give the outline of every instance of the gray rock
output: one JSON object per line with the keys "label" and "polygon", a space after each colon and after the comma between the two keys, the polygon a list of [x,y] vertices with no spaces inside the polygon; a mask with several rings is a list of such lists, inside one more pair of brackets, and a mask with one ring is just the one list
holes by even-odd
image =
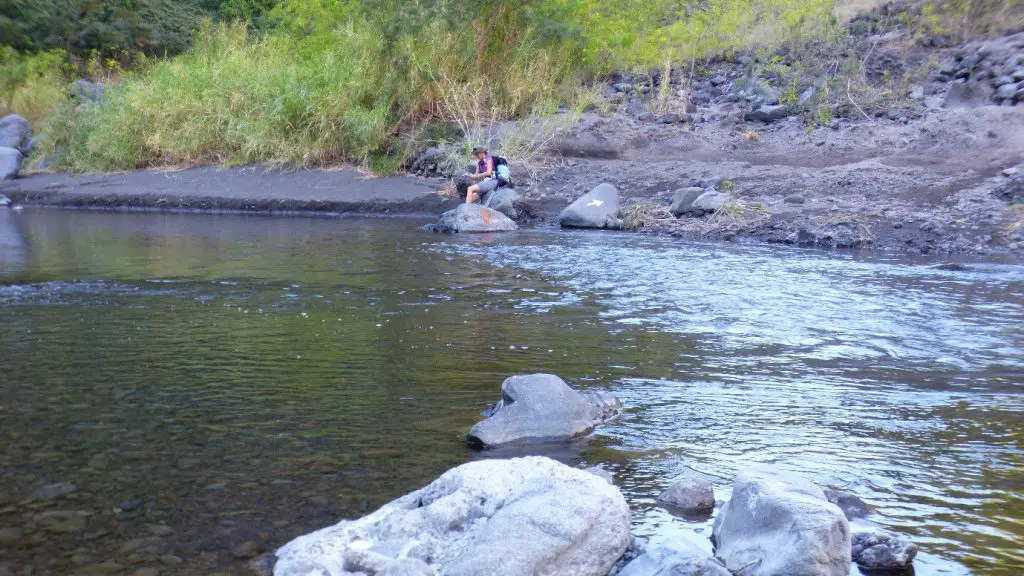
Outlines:
{"label": "gray rock", "polygon": [[810,86],[802,92],[799,98],[798,104],[802,107],[807,106],[813,99],[816,95],[817,91],[817,87],[813,85]]}
{"label": "gray rock", "polygon": [[922,100],[925,96],[924,87],[918,85],[912,87],[908,92],[908,97],[913,100]]}
{"label": "gray rock", "polygon": [[621,82],[619,83],[615,83],[612,87],[618,92],[625,93],[630,93],[633,89],[633,85],[629,83]]}
{"label": "gray rock", "polygon": [[275,576],[306,576],[310,574],[348,575],[355,572],[378,573],[390,569],[396,559],[420,560],[445,576],[564,574],[584,576],[605,576],[631,543],[629,507],[618,489],[597,477],[546,458],[533,456],[524,458],[479,460],[451,469],[429,485],[390,502],[366,517],[341,523],[294,539],[276,552]]}
{"label": "gray rock", "polygon": [[717,192],[713,190],[709,190],[694,200],[691,206],[691,211],[698,212],[714,212],[723,208],[728,202],[730,198],[729,194]]}
{"label": "gray rock", "polygon": [[0,180],[7,180],[16,178],[20,170],[21,164],[23,157],[21,153],[16,148],[0,147]]}
{"label": "gray rock", "polygon": [[713,533],[717,547],[716,554],[731,572],[751,576],[770,576],[797,574],[804,576],[848,576],[851,559],[851,545],[849,525],[841,510],[827,501],[821,489],[800,476],[781,472],[768,467],[754,467],[740,473],[734,481],[732,499],[721,510],[713,525]]}
{"label": "gray rock", "polygon": [[943,106],[947,108],[971,108],[989,104],[994,90],[989,84],[984,82],[969,81],[967,82],[955,82],[951,84],[945,96]]}
{"label": "gray rock", "polygon": [[518,229],[516,223],[500,212],[477,204],[461,204],[456,208],[443,213],[439,221],[433,228],[437,231],[445,233],[482,233],[491,232],[514,231]]}
{"label": "gray rock", "polygon": [[864,501],[854,494],[833,488],[823,487],[822,489],[828,501],[836,505],[841,509],[848,520],[852,520],[865,517],[871,513],[871,508]]}
{"label": "gray rock", "polygon": [[680,541],[671,547],[657,547],[648,549],[644,553],[628,564],[619,572],[618,576],[731,576],[730,572],[720,563],[696,547],[684,541]]}
{"label": "gray rock", "polygon": [[435,576],[436,572],[424,561],[412,558],[397,559],[387,564],[385,568],[377,573],[377,576]]}
{"label": "gray rock", "polygon": [[722,177],[716,175],[711,177],[705,178],[698,182],[697,186],[705,190],[710,189],[716,189],[722,181]]}
{"label": "gray rock", "polygon": [[927,96],[924,100],[924,104],[926,108],[933,109],[937,109],[942,107],[944,101],[942,97],[935,95]]}
{"label": "gray rock", "polygon": [[760,121],[765,123],[769,123],[786,118],[791,115],[791,110],[788,106],[782,105],[763,105],[755,110],[746,112],[744,118],[749,121]]}
{"label": "gray rock", "polygon": [[673,124],[680,123],[682,120],[679,114],[673,113],[669,113],[657,117],[657,121],[664,124]]}
{"label": "gray rock", "polygon": [[242,559],[247,559],[257,557],[263,550],[263,544],[254,540],[249,540],[239,544],[230,551],[231,558]]}
{"label": "gray rock", "polygon": [[1002,75],[996,77],[992,82],[994,86],[998,88],[1005,85],[1015,83],[1014,79],[1010,76],[1006,75]]}
{"label": "gray rock", "polygon": [[638,118],[642,115],[649,113],[641,100],[637,98],[632,98],[629,102],[626,107],[626,113],[630,115]]}
{"label": "gray rock", "polygon": [[616,223],[616,216],[619,209],[619,192],[612,184],[602,183],[565,208],[559,216],[560,225],[564,227],[589,228],[614,228]]}
{"label": "gray rock", "polygon": [[902,569],[910,566],[918,551],[918,546],[894,535],[879,531],[872,533],[857,533],[853,535],[851,545],[852,560],[859,566],[870,569]]}
{"label": "gray rock", "polygon": [[710,79],[710,85],[717,87],[722,85],[727,82],[727,78],[723,75],[720,74],[715,76]]}
{"label": "gray rock", "polygon": [[76,490],[75,485],[68,481],[41,486],[32,493],[32,497],[42,500],[47,501],[72,493]]}
{"label": "gray rock", "polygon": [[502,187],[494,190],[486,194],[482,200],[481,205],[501,213],[513,220],[517,219],[519,215],[516,205],[521,201],[521,195],[514,188]]}
{"label": "gray rock", "polygon": [[9,114],[0,119],[0,148],[12,148],[20,152],[24,152],[32,136],[32,131],[30,123],[24,118],[16,114]]}
{"label": "gray rock", "polygon": [[995,93],[995,98],[1002,100],[1012,100],[1017,92],[1018,90],[1018,85],[1012,83],[1003,85],[998,88]]}
{"label": "gray rock", "polygon": [[105,86],[100,83],[93,83],[83,79],[78,79],[72,85],[70,91],[71,96],[80,102],[95,102],[101,99],[105,91]]}
{"label": "gray rock", "polygon": [[784,203],[789,204],[798,205],[805,204],[805,199],[803,195],[797,194],[792,194],[784,197]]}
{"label": "gray rock", "polygon": [[699,197],[705,193],[704,188],[698,187],[680,188],[674,192],[670,210],[672,214],[678,217],[690,212],[694,201]]}
{"label": "gray rock", "polygon": [[501,385],[502,398],[486,419],[473,426],[467,440],[472,447],[486,448],[519,442],[561,442],[588,434],[599,424],[617,415],[621,409],[621,403],[611,395],[599,393],[580,393],[568,386],[562,379],[550,374],[515,375],[505,380]]}
{"label": "gray rock", "polygon": [[691,476],[687,476],[672,484],[657,497],[658,504],[666,505],[683,513],[692,515],[709,514],[713,511],[715,502],[713,486],[708,482]]}
{"label": "gray rock", "polygon": [[6,207],[11,206],[12,202],[6,195],[0,194],[0,207]]}

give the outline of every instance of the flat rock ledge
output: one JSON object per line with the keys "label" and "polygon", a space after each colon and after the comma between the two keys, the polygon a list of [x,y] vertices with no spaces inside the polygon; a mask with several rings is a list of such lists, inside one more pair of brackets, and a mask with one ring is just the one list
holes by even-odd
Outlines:
{"label": "flat rock ledge", "polygon": [[579,392],[570,387],[559,377],[549,374],[514,375],[501,383],[502,398],[487,414],[488,418],[473,426],[466,440],[471,447],[481,449],[516,443],[528,443],[564,442],[589,434],[598,425],[618,415],[621,410],[621,402],[609,394],[600,392]]}
{"label": "flat rock ledge", "polygon": [[276,551],[275,576],[328,576],[442,574],[450,576],[500,575],[505,576],[557,575],[606,576],[631,543],[629,508],[620,490],[599,477],[543,457],[533,456],[508,460],[479,460],[451,469],[424,488],[398,498],[363,518],[346,521],[297,538]]}

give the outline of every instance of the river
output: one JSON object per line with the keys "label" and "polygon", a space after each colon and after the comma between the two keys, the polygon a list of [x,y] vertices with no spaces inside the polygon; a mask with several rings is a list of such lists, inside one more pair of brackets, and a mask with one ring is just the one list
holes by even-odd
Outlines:
{"label": "river", "polygon": [[237,569],[246,549],[271,550],[299,534],[370,510],[477,456],[462,443],[466,431],[497,398],[502,379],[519,372],[553,372],[577,387],[610,390],[626,403],[623,417],[599,429],[588,444],[558,455],[572,465],[601,464],[614,473],[634,512],[635,533],[655,542],[684,537],[706,545],[711,522],[679,519],[654,505],[655,496],[676,477],[691,471],[711,478],[721,501],[737,469],[764,461],[859,495],[877,510],[854,528],[878,526],[907,535],[921,546],[916,574],[1021,574],[1024,564],[1024,266],[996,260],[969,262],[966,270],[936,270],[937,260],[724,244],[696,244],[630,234],[528,230],[508,235],[447,237],[423,233],[414,220],[91,212],[30,209],[0,212],[0,563],[37,574],[68,574],[82,566],[156,567],[169,574],[206,574]]}

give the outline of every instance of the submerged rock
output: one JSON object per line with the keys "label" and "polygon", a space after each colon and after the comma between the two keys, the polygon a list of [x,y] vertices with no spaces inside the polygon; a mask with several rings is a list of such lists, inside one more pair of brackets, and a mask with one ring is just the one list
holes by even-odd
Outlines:
{"label": "submerged rock", "polygon": [[467,440],[471,446],[480,449],[518,442],[561,442],[588,434],[599,424],[617,415],[621,409],[621,403],[609,394],[597,392],[581,393],[571,388],[559,377],[549,374],[514,375],[504,381],[501,386],[502,398],[486,419],[473,426]]}
{"label": "submerged rock", "polygon": [[433,229],[438,232],[449,233],[479,233],[509,231],[514,231],[518,229],[517,224],[505,215],[495,210],[476,204],[462,204],[456,208],[445,212]]}
{"label": "submerged rock", "polygon": [[494,190],[486,194],[481,203],[482,206],[495,210],[503,214],[514,221],[520,216],[516,206],[521,200],[521,195],[514,188],[502,187]]}
{"label": "submerged rock", "polygon": [[562,227],[591,228],[620,228],[616,218],[619,208],[619,193],[613,184],[602,183],[565,208],[559,216],[559,221]]}
{"label": "submerged rock", "polygon": [[720,563],[701,550],[683,541],[670,547],[657,547],[648,549],[619,572],[617,576],[652,576],[656,575],[675,576],[731,576],[730,572]]}
{"label": "submerged rock", "polygon": [[862,567],[870,569],[902,569],[910,566],[918,551],[918,547],[914,544],[897,536],[883,532],[876,532],[872,533],[857,533],[853,535],[851,548],[853,561]]}
{"label": "submerged rock", "polygon": [[871,513],[871,508],[864,501],[854,494],[833,488],[823,487],[823,491],[827,500],[840,508],[848,520],[863,518]]}
{"label": "submerged rock", "polygon": [[805,576],[847,576],[851,561],[850,529],[846,517],[838,507],[828,501],[820,488],[802,477],[765,467],[756,467],[741,472],[734,481],[732,498],[721,510],[713,525],[717,557],[724,561],[730,571],[748,576],[775,576],[783,574],[799,574]]}
{"label": "submerged rock", "polygon": [[546,458],[533,456],[508,460],[484,460],[471,462],[449,470],[428,486],[392,501],[371,514],[360,519],[348,521],[296,538],[278,550],[275,576],[378,574],[422,574],[424,564],[446,576],[562,574],[585,576],[604,576],[626,550],[631,540],[629,507],[618,489],[595,476]]}
{"label": "submerged rock", "polygon": [[668,506],[685,514],[697,515],[702,514],[709,514],[713,511],[715,502],[713,486],[708,482],[691,476],[680,479],[671,485],[657,497],[657,503]]}

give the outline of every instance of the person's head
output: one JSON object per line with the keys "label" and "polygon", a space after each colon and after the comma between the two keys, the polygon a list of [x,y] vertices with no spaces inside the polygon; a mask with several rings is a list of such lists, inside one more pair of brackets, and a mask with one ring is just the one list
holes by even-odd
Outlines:
{"label": "person's head", "polygon": [[474,156],[479,160],[485,159],[487,155],[487,149],[483,147],[475,147],[472,152]]}

